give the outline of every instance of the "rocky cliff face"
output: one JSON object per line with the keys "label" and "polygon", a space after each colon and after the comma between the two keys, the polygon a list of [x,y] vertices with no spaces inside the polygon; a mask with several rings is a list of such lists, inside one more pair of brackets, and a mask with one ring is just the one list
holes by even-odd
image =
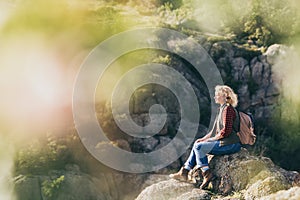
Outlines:
{"label": "rocky cliff face", "polygon": [[[208,36],[199,35],[193,37],[203,46],[215,63],[220,73],[225,84],[229,85],[235,90],[239,97],[239,108],[244,111],[249,111],[254,115],[256,130],[264,130],[267,122],[271,119],[272,114],[279,105],[280,89],[280,82],[277,81],[272,70],[272,66],[276,57],[284,48],[280,45],[276,45],[269,47],[268,51],[263,55],[260,50],[247,49],[229,41],[214,41]],[[136,138],[128,136],[121,131],[116,124],[112,116],[106,113],[111,113],[111,109],[98,105],[98,118],[108,136],[126,150],[139,153],[147,153],[159,149],[170,142],[177,133],[181,122],[180,107],[176,98],[167,88],[154,84],[142,87],[135,91],[128,105],[130,110],[132,120],[141,126],[146,126],[151,121],[149,115],[149,109],[152,105],[159,104],[163,106],[168,114],[166,122],[163,128],[156,134],[152,137],[146,138]],[[208,90],[204,81],[200,74],[196,73],[192,65],[175,55],[165,55],[168,59],[168,61],[163,60],[162,62],[175,69],[185,77],[192,86],[198,99],[200,112],[200,119],[197,137],[205,135],[207,131],[211,114],[210,105],[214,102],[210,99]],[[177,168],[184,162],[185,156],[183,156],[167,168],[172,169]],[[164,73],[163,78],[166,82],[171,81],[173,77]],[[173,41],[171,40],[167,43],[188,43],[188,41]],[[124,115],[114,116],[124,120]],[[182,52],[188,49],[181,49]],[[193,45],[189,47],[193,50]],[[187,100],[190,97],[186,96]]]}

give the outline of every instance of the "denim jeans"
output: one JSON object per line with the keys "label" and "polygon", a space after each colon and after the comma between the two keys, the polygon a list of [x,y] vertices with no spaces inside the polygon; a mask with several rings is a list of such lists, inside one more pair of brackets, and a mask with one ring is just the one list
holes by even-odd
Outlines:
{"label": "denim jeans", "polygon": [[220,145],[220,141],[213,141],[209,142],[201,142],[197,143],[195,142],[188,158],[184,165],[185,168],[191,170],[195,166],[201,167],[208,166],[208,161],[207,154],[218,155],[230,154],[238,152],[241,148],[241,144],[239,143],[221,146]]}

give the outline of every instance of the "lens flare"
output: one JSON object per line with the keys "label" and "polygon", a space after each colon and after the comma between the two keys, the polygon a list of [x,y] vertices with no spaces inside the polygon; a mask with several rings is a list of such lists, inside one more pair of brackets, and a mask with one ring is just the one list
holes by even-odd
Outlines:
{"label": "lens flare", "polygon": [[33,40],[19,40],[12,43],[0,50],[1,54],[0,69],[0,88],[3,93],[0,107],[2,111],[2,115],[12,123],[16,125],[27,125],[37,126],[36,122],[42,123],[46,123],[47,119],[59,108],[65,106],[68,102],[68,96],[67,87],[68,83],[64,79],[64,72],[60,62],[57,58],[45,45]]}

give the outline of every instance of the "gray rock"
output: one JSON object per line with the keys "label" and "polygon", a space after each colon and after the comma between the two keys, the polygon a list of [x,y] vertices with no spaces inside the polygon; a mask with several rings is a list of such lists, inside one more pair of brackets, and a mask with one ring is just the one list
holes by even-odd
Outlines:
{"label": "gray rock", "polygon": [[232,72],[234,79],[239,81],[243,81],[243,82],[249,79],[250,75],[249,66],[249,64],[247,60],[241,57],[237,57],[239,58],[234,58],[231,62],[232,68]]}
{"label": "gray rock", "polygon": [[263,67],[264,67],[262,63],[260,62],[256,62],[252,67],[251,65],[252,71],[252,77],[255,83],[257,84],[261,84],[263,80]]}
{"label": "gray rock", "polygon": [[170,179],[170,180],[160,182],[152,185],[143,190],[136,199],[137,200],[165,200],[194,199],[202,197],[205,197],[205,199],[209,199],[209,195],[203,191],[194,191],[193,193],[194,187],[192,184],[181,182],[174,180]]}
{"label": "gray rock", "polygon": [[273,83],[275,84],[270,85],[267,89],[266,91],[266,95],[267,97],[274,96],[278,96],[280,93],[280,88],[279,84]]}
{"label": "gray rock", "polygon": [[251,105],[254,106],[260,106],[258,107],[263,108],[262,106],[264,101],[265,93],[265,92],[264,88],[262,88],[258,90],[251,96]]}
{"label": "gray rock", "polygon": [[30,177],[21,175],[19,176],[14,178],[14,191],[16,195],[16,199],[29,200],[33,200],[31,199],[38,200],[43,200],[40,187],[40,182],[38,177]]}
{"label": "gray rock", "polygon": [[263,55],[259,56],[260,63],[261,62],[263,65],[263,70],[262,81],[262,85],[263,87],[267,87],[269,86],[271,81],[272,81],[271,78],[272,71],[271,70],[271,66],[267,61],[267,59],[265,55]]}
{"label": "gray rock", "polygon": [[[274,113],[274,112],[276,109],[276,105],[267,105],[263,107],[259,107],[255,110],[254,117],[257,120],[263,120],[270,119]],[[276,98],[272,99],[273,102],[278,100],[276,99],[278,98]],[[269,101],[269,98],[268,99]]]}
{"label": "gray rock", "polygon": [[[231,155],[217,156],[211,157],[210,166],[215,177],[212,182],[211,186],[214,193],[225,195],[231,194],[233,192],[240,192],[240,198],[248,200],[257,199],[267,196],[286,189],[290,188],[299,175],[297,172],[288,172],[275,165],[269,158],[263,157],[252,156],[246,149],[242,148],[240,152]],[[159,182],[147,187],[141,192],[137,198],[137,200],[157,199],[178,199],[182,200],[191,199],[208,199],[212,198],[207,192],[199,189],[195,189],[192,184],[180,182],[175,180],[168,180]],[[298,193],[299,187],[294,187],[288,195],[294,198]],[[223,196],[225,198],[217,197],[219,199],[236,199],[232,196],[227,198]]]}
{"label": "gray rock", "polygon": [[142,190],[146,188],[147,187],[160,182],[169,180],[170,179],[168,175],[154,174],[150,174],[152,175],[149,175],[145,181],[143,183],[141,188],[138,188]]}
{"label": "gray rock", "polygon": [[285,56],[288,50],[288,47],[285,46],[280,44],[274,44],[269,47],[268,48],[264,55],[267,57],[267,61],[271,64],[275,64],[278,60],[279,59],[280,59]]}
{"label": "gray rock", "polygon": [[118,147],[127,151],[131,152],[131,148],[128,142],[128,141],[120,139],[118,140],[113,141],[114,144]]}
{"label": "gray rock", "polygon": [[250,200],[257,199],[261,197],[266,196],[270,194],[274,193],[281,190],[287,189],[288,186],[281,180],[273,176],[269,177],[268,177],[262,180],[259,180],[257,181],[248,188],[245,193],[245,200]]}
{"label": "gray rock", "polygon": [[250,95],[249,91],[248,86],[247,84],[244,84],[240,86],[237,92],[238,92],[239,96],[239,102],[241,103],[239,103],[241,110],[246,110],[250,107],[251,103]]}
{"label": "gray rock", "polygon": [[183,194],[176,198],[176,200],[210,200],[211,198],[211,197],[206,191],[198,189],[194,189],[190,192],[187,192]]}
{"label": "gray rock", "polygon": [[299,200],[300,198],[300,187],[293,187],[287,190],[282,190],[277,192],[273,194],[268,195],[261,198],[258,200]]}
{"label": "gray rock", "polygon": [[270,97],[266,97],[264,100],[264,104],[268,106],[270,105],[274,105],[278,104],[279,100],[277,96],[268,96]]}
{"label": "gray rock", "polygon": [[233,191],[244,191],[245,197],[247,199],[256,198],[268,195],[276,192],[283,189],[286,189],[291,186],[291,182],[285,175],[279,167],[275,166],[269,158],[261,157],[251,156],[246,149],[243,149],[239,152],[231,155],[219,156],[215,156],[211,161],[210,165],[216,177],[216,179],[213,183],[214,190],[222,194],[228,194]]}

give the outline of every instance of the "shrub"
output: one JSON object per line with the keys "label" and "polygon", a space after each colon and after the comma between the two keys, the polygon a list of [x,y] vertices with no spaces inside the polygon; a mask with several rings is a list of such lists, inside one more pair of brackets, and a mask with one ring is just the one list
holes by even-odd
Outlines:
{"label": "shrub", "polygon": [[14,163],[15,161],[14,168],[14,174],[40,174],[45,172],[51,169],[59,169],[63,168],[66,163],[68,163],[70,154],[68,151],[66,146],[63,141],[60,141],[56,138],[49,134],[45,140],[35,140],[30,142],[30,144],[26,145],[16,152]]}
{"label": "shrub", "polygon": [[46,198],[50,200],[52,199],[56,199],[56,197],[57,193],[65,179],[64,175],[61,175],[61,176],[53,180],[45,180],[42,184],[42,192]]}
{"label": "shrub", "polygon": [[239,40],[250,41],[254,44],[258,46],[268,46],[274,43],[280,43],[285,42],[292,37],[295,36],[298,22],[299,16],[294,8],[287,3],[283,1],[277,0],[265,0],[267,1],[252,0],[250,6],[252,7],[248,8],[243,7],[242,9],[248,10],[245,15],[242,11],[237,12],[242,14],[235,14],[237,20],[231,20],[225,21],[223,28],[225,31],[234,33]]}
{"label": "shrub", "polygon": [[165,27],[175,29],[179,29],[186,23],[192,19],[192,13],[190,8],[188,7],[183,7],[177,8],[175,9],[171,3],[167,3],[159,7],[157,11],[159,15],[159,25]]}
{"label": "shrub", "polygon": [[273,118],[274,122],[270,124],[270,127],[268,133],[269,139],[264,143],[268,148],[266,151],[267,156],[270,156],[274,161],[274,162],[287,169],[294,170],[300,168],[300,158],[299,154],[300,148],[299,143],[300,145],[300,103],[295,103],[285,100],[282,104],[281,109],[275,113]]}

